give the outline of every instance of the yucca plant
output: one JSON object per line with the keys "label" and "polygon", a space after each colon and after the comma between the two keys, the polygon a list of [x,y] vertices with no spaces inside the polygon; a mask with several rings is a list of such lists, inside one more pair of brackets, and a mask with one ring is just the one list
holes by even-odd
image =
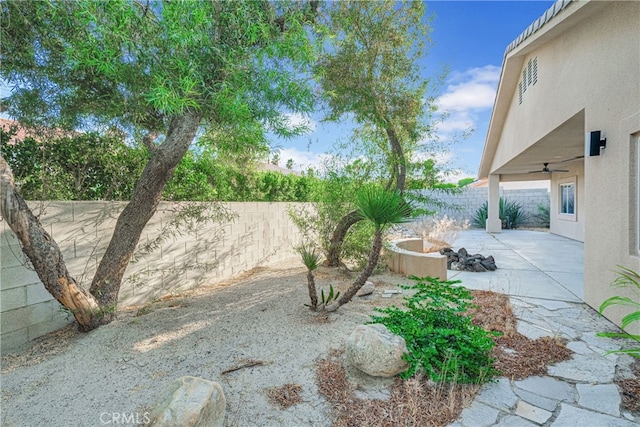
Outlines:
{"label": "yucca plant", "polygon": [[[318,298],[313,271],[316,270],[319,265],[320,258],[320,254],[316,249],[310,245],[303,244],[295,249],[301,257],[303,263],[307,269],[307,285],[311,304],[307,306],[314,310],[318,307]],[[324,301],[324,294],[323,299]]]}
{"label": "yucca plant", "polygon": [[[621,327],[624,331],[632,323],[640,321],[640,301],[635,301],[629,297],[617,296],[612,296],[604,301],[599,308],[599,313],[602,314],[605,309],[611,306],[624,306],[636,308],[637,310],[625,315],[622,319]],[[611,286],[623,288],[630,288],[637,293],[640,292],[640,274],[634,270],[618,265],[618,270],[614,272],[618,275]],[[630,339],[640,343],[640,335],[623,332],[604,332],[596,334],[601,337],[618,338]],[[606,354],[615,353],[624,353],[640,359],[640,346],[635,348],[615,350],[608,351]]]}
{"label": "yucca plant", "polygon": [[365,283],[374,271],[378,262],[383,243],[382,239],[384,231],[389,225],[407,222],[411,216],[412,206],[405,201],[401,194],[397,191],[392,192],[378,187],[366,187],[357,194],[356,203],[359,213],[362,218],[372,222],[375,229],[372,245],[365,268],[349,288],[337,301],[326,307],[327,311],[333,311],[350,301],[357,292]]}

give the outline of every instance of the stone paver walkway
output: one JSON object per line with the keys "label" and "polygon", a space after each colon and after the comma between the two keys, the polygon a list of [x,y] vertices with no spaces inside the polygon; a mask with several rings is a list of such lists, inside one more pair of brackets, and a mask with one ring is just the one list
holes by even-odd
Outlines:
{"label": "stone paver walkway", "polygon": [[640,418],[621,410],[621,395],[614,379],[634,377],[630,367],[634,360],[631,356],[605,353],[621,348],[623,341],[597,337],[596,332],[619,331],[617,327],[581,301],[582,291],[582,243],[543,232],[511,231],[492,236],[482,231],[465,231],[454,245],[454,250],[464,246],[471,253],[493,254],[500,269],[496,272],[479,273],[449,272],[449,279],[461,279],[465,287],[499,291],[509,295],[515,314],[518,318],[518,331],[531,339],[554,335],[567,341],[567,345],[574,353],[573,358],[549,367],[547,377],[530,377],[516,382],[502,377],[496,382],[485,385],[473,403],[451,427],[517,426],[595,426],[640,426]]}

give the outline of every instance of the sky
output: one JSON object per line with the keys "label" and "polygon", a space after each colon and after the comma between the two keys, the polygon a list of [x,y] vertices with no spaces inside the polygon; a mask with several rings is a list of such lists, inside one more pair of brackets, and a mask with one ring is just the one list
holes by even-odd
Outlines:
{"label": "sky", "polygon": [[[440,161],[447,162],[449,167],[460,169],[460,172],[446,179],[452,182],[464,177],[476,177],[488,128],[506,47],[553,4],[552,0],[522,1],[518,0],[498,1],[427,1],[427,15],[433,15],[431,39],[432,45],[421,64],[425,77],[433,79],[447,66],[450,72],[436,95],[440,110],[449,112],[449,117],[438,127],[438,135],[441,140],[449,140],[454,134],[469,129],[474,129],[471,136],[450,146],[449,153],[439,157]],[[338,139],[346,140],[353,126],[347,122],[339,124],[320,123],[322,117],[318,115],[307,119],[312,132],[304,136],[288,140],[276,140],[271,142],[279,151],[282,167],[289,158],[294,160],[294,169],[301,170],[321,164],[322,158]],[[302,117],[292,117],[296,121]]]}

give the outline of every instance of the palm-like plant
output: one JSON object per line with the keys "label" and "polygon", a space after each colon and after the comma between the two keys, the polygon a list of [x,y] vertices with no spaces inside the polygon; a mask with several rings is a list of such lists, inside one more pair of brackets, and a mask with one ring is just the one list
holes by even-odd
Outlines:
{"label": "palm-like plant", "polygon": [[326,310],[333,311],[350,301],[357,292],[365,283],[376,268],[379,258],[383,243],[383,232],[388,226],[408,221],[412,211],[412,206],[406,202],[398,191],[390,191],[377,187],[368,187],[357,193],[356,203],[359,213],[363,219],[371,221],[375,227],[374,237],[366,266],[361,273],[350,287],[337,301],[326,307]]}
{"label": "palm-like plant", "polygon": [[314,310],[318,307],[318,297],[313,272],[319,266],[320,255],[315,248],[310,245],[304,244],[296,248],[296,249],[308,271],[307,272],[307,282],[309,295],[311,303],[310,308]]}
{"label": "palm-like plant", "polygon": [[[640,301],[635,301],[629,297],[619,296],[612,296],[604,301],[599,308],[600,315],[607,307],[616,305],[621,306],[631,307],[636,310],[624,316],[621,323],[621,329],[626,330],[633,322],[640,322]],[[640,274],[634,270],[618,265],[617,277],[612,284],[615,287],[630,288],[640,292]],[[624,338],[633,340],[640,343],[640,335],[626,332],[605,332],[596,334],[597,336],[615,338]],[[608,351],[607,354],[612,353],[625,353],[640,359],[640,347],[634,348]]]}

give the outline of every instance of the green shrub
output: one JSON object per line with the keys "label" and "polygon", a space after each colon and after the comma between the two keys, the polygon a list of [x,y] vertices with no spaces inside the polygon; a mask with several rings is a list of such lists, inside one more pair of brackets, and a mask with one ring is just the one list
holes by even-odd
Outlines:
{"label": "green shrub", "polygon": [[539,212],[533,216],[540,222],[540,223],[546,227],[549,227],[550,223],[550,207],[548,203],[548,202],[545,204],[541,204],[537,206],[537,210]]}
{"label": "green shrub", "polygon": [[[638,309],[626,315],[622,319],[621,327],[624,331],[631,323],[640,322],[640,301],[635,301],[628,297],[614,296],[605,300],[599,308],[600,316],[607,307],[617,305],[631,307]],[[617,277],[611,285],[615,287],[631,288],[640,292],[640,274],[630,269],[618,265]],[[632,334],[625,332],[608,332],[606,333],[598,333],[597,335],[602,337],[631,339],[640,344],[640,335]],[[634,348],[608,351],[607,354],[612,353],[625,353],[640,359],[640,346]]]}
{"label": "green shrub", "polygon": [[408,351],[404,358],[409,364],[409,369],[400,375],[406,379],[421,371],[433,381],[468,383],[481,383],[489,380],[498,373],[493,366],[493,359],[489,356],[494,346],[493,334],[472,323],[472,318],[464,314],[471,306],[472,295],[469,290],[456,285],[460,281],[443,281],[432,278],[422,278],[410,277],[417,282],[411,286],[402,286],[403,289],[416,291],[413,295],[404,297],[403,308],[391,307],[375,310],[385,316],[372,316],[372,323],[383,323],[389,330],[405,339]]}
{"label": "green shrub", "polygon": [[[499,203],[499,217],[502,223],[502,228],[515,229],[530,218],[530,216],[524,209],[523,205],[517,201],[511,201],[501,197]],[[488,202],[485,201],[482,206],[478,208],[471,220],[472,224],[476,227],[481,228],[485,228],[487,217],[488,219]]]}

